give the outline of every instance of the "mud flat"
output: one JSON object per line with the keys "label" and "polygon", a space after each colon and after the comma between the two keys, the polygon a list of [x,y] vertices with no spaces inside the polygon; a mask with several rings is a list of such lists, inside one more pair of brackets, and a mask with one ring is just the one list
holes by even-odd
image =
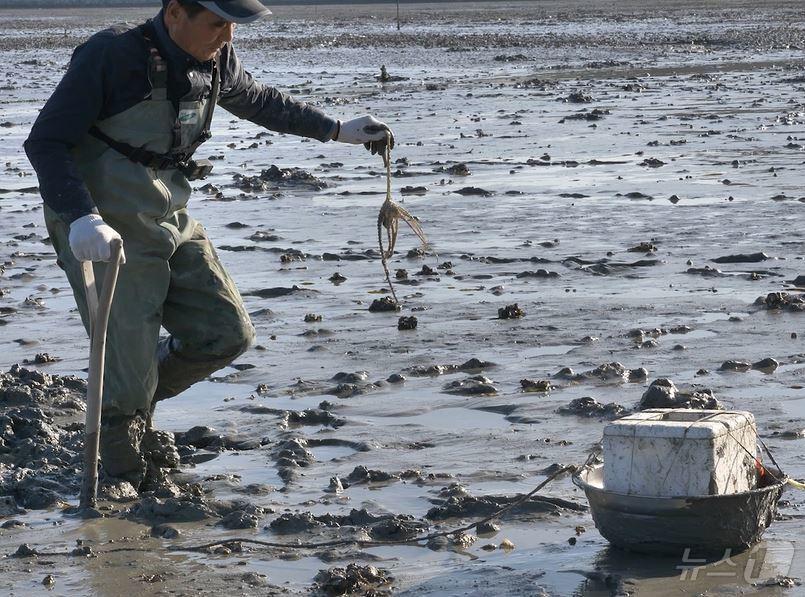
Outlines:
{"label": "mud flat", "polygon": [[[650,559],[612,551],[596,532],[582,495],[564,478],[485,527],[423,543],[378,545],[465,526],[528,491],[563,465],[583,462],[611,417],[658,403],[750,409],[783,470],[802,479],[805,444],[805,239],[801,172],[805,154],[805,24],[799,2],[593,3],[403,4],[401,32],[396,32],[393,6],[276,8],[272,21],[238,29],[240,53],[254,75],[344,118],[370,111],[393,125],[399,144],[393,155],[395,199],[418,217],[432,244],[428,253],[403,229],[390,268],[402,310],[372,313],[369,305],[386,295],[374,224],[385,191],[382,163],[362,150],[269,133],[220,112],[202,156],[216,159],[214,175],[197,185],[193,206],[242,291],[258,332],[257,345],[235,364],[158,408],[157,423],[179,464],[140,497],[124,485],[104,485],[103,519],[78,520],[64,511],[77,500],[87,345],[70,293],[46,238],[36,180],[20,147],[40,107],[58,80],[73,46],[107,23],[144,20],[147,9],[4,10],[0,48],[0,318],[0,554],[0,577],[12,594],[221,594],[600,595],[799,594],[803,494],[785,493],[780,515],[757,550],[684,573],[701,562]],[[382,63],[392,80],[378,82]]]}

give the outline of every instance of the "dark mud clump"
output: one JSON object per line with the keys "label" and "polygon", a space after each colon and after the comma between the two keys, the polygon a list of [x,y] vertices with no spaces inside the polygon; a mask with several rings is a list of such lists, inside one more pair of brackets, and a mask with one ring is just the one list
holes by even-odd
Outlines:
{"label": "dark mud clump", "polygon": [[299,295],[305,297],[315,296],[320,291],[308,288],[303,289],[295,285],[291,287],[270,287],[242,293],[243,296],[254,296],[265,299],[275,298],[293,295]]}
{"label": "dark mud clump", "polygon": [[607,419],[614,419],[624,416],[630,412],[621,405],[615,403],[601,404],[591,397],[588,396],[572,400],[567,406],[560,407],[557,412],[561,414],[568,414],[589,417],[597,417]]}
{"label": "dark mud clump", "polygon": [[522,309],[515,303],[502,308],[498,308],[498,319],[512,319],[521,318],[525,316],[525,311]]}
{"label": "dark mud clump", "polygon": [[390,587],[394,579],[387,570],[375,568],[374,566],[362,566],[351,562],[346,568],[334,568],[320,571],[315,578],[315,591],[322,595],[354,595],[379,596],[391,595]]}
{"label": "dark mud clump", "polygon": [[[248,450],[257,448],[265,442],[247,436],[232,434],[221,434],[213,428],[205,426],[196,426],[186,431],[173,434],[177,445],[183,458],[188,454],[192,452],[192,448],[209,450],[219,452],[225,450]],[[257,414],[265,414],[260,410],[261,406],[249,406],[239,409],[244,412],[251,412]],[[282,410],[271,411],[271,414],[284,414]]]}
{"label": "dark mud clump", "polygon": [[280,187],[287,188],[300,188],[310,190],[321,190],[329,186],[326,182],[317,178],[310,173],[300,168],[280,168],[273,164],[270,168],[263,170],[259,176],[245,176],[236,172],[234,176],[234,186],[245,191],[260,191],[275,190]]}
{"label": "dark mud clump", "polygon": [[560,119],[559,124],[564,123],[569,120],[597,121],[603,119],[603,117],[610,114],[610,110],[595,108],[591,112],[585,109]]}
{"label": "dark mud clump", "polygon": [[442,166],[438,166],[432,170],[437,173],[444,173],[455,176],[469,176],[471,173],[466,163],[457,163],[453,165],[448,167]]}
{"label": "dark mud clump", "polygon": [[346,420],[335,416],[330,411],[321,409],[306,409],[302,411],[286,411],[284,412],[282,425],[286,427],[293,426],[302,426],[319,425],[337,428],[346,424]]}
{"label": "dark mud clump", "polygon": [[400,310],[400,305],[390,297],[382,297],[382,298],[373,300],[369,308],[369,312],[395,312]]}
{"label": "dark mud clump", "polygon": [[554,271],[550,271],[543,269],[537,269],[536,271],[528,270],[519,273],[515,276],[519,279],[526,278],[540,278],[545,279],[552,278],[556,278],[561,277],[559,273]]}
{"label": "dark mud clump", "polygon": [[761,251],[757,253],[749,254],[737,254],[724,256],[712,259],[713,262],[718,263],[725,263],[729,264],[734,263],[756,263],[768,260],[770,257]]}
{"label": "dark mud clump", "polygon": [[554,387],[549,381],[545,380],[540,380],[522,379],[520,382],[522,390],[525,392],[536,392],[547,393]]}
{"label": "dark mud clump", "polygon": [[287,483],[293,480],[296,476],[300,468],[306,468],[316,461],[313,455],[307,448],[308,446],[307,440],[300,438],[291,438],[280,444],[275,452],[276,460],[276,465],[280,478]]}
{"label": "dark mud clump", "polygon": [[375,515],[364,509],[358,510],[354,509],[347,515],[336,515],[332,514],[314,515],[309,512],[285,513],[275,519],[269,524],[269,528],[275,533],[284,535],[315,532],[319,533],[327,529],[340,529],[342,537],[347,531],[357,539],[368,534],[373,540],[384,541],[407,540],[413,539],[430,527],[427,523],[415,520],[411,515],[393,515],[389,514]]}
{"label": "dark mud clump", "polygon": [[666,378],[659,378],[654,380],[642,396],[637,410],[643,410],[653,408],[671,408],[719,410],[724,408],[713,395],[711,390],[705,390],[689,392],[680,392],[672,381]]}
{"label": "dark mud clump", "polygon": [[642,253],[657,252],[657,247],[651,242],[645,242],[645,241],[627,249],[627,252],[644,252]]}
{"label": "dark mud clump", "polygon": [[795,295],[784,292],[773,292],[764,297],[758,297],[754,304],[768,309],[785,310],[796,312],[805,312],[805,295]]}
{"label": "dark mud clump", "polygon": [[447,393],[454,394],[471,396],[478,395],[493,395],[498,393],[497,389],[493,384],[492,380],[482,375],[476,375],[460,380],[456,380],[449,383],[444,386],[443,391]]}
{"label": "dark mud clump", "polygon": [[745,372],[750,370],[753,366],[749,363],[744,361],[728,360],[723,362],[719,369],[722,371]]}
{"label": "dark mud clump", "polygon": [[772,373],[779,367],[779,363],[776,359],[768,357],[756,362],[752,364],[752,369],[754,369],[768,374]]}
{"label": "dark mud clump", "polygon": [[161,536],[172,535],[171,527],[167,523],[197,522],[213,519],[219,519],[217,524],[227,529],[238,529],[255,528],[265,513],[263,509],[245,501],[219,501],[203,496],[200,486],[186,486],[184,493],[178,496],[161,498],[148,494],[122,514],[124,518],[147,522],[153,525],[152,533]]}
{"label": "dark mud clump", "polygon": [[644,167],[653,168],[658,168],[664,166],[665,162],[656,158],[651,157],[643,160],[639,165]]}
{"label": "dark mud clump", "polygon": [[648,373],[645,368],[628,369],[619,362],[603,363],[594,369],[581,373],[575,373],[570,367],[565,367],[555,374],[554,377],[571,381],[582,382],[588,380],[598,380],[604,382],[641,382],[646,379]]}
{"label": "dark mud clump", "polygon": [[371,383],[360,384],[354,383],[340,383],[331,388],[323,390],[323,393],[335,396],[339,398],[344,399],[369,393],[380,388],[377,384]]}
{"label": "dark mud clump", "polygon": [[563,98],[562,97],[562,101],[569,103],[593,103],[593,97],[580,91],[575,91],[570,93],[567,97]]}
{"label": "dark mud clump", "polygon": [[404,196],[407,195],[423,195],[427,194],[428,189],[424,186],[405,186],[400,188],[400,194]]}
{"label": "dark mud clump", "polygon": [[58,357],[53,356],[47,353],[39,353],[35,355],[34,359],[24,359],[22,364],[31,365],[38,365],[50,363],[59,362],[61,359]]}
{"label": "dark mud clump", "polygon": [[83,417],[86,382],[76,377],[51,375],[13,365],[9,371],[0,375],[0,494],[26,508],[35,509],[49,508],[76,495],[80,486],[83,445]]}
{"label": "dark mud clump", "polygon": [[496,363],[481,360],[477,358],[473,357],[461,364],[448,364],[442,365],[436,364],[415,366],[404,370],[413,377],[434,377],[455,372],[478,373],[486,369],[497,367]]}
{"label": "dark mud clump", "polygon": [[466,196],[474,196],[491,197],[494,193],[491,191],[477,187],[464,187],[453,192]]}
{"label": "dark mud clump", "polygon": [[418,321],[415,316],[411,316],[407,317],[404,316],[399,318],[397,327],[399,331],[412,330],[417,329]]}
{"label": "dark mud clump", "polygon": [[363,483],[375,483],[399,480],[399,476],[379,470],[369,469],[362,465],[360,465],[355,467],[351,473],[347,476],[347,480],[351,485]]}
{"label": "dark mud clump", "polygon": [[313,515],[307,512],[301,513],[285,513],[272,521],[269,526],[272,531],[278,534],[295,534],[312,531],[325,526],[322,522],[318,521]]}
{"label": "dark mud clump", "polygon": [[366,371],[351,372],[353,373],[345,372],[339,372],[334,375],[331,379],[333,381],[343,383],[356,383],[365,382],[368,378],[368,372]]}
{"label": "dark mud clump", "polygon": [[764,373],[771,374],[779,367],[779,362],[773,358],[767,357],[754,363],[750,363],[746,361],[730,360],[723,362],[719,368],[720,371],[745,372],[749,371],[753,369]]}
{"label": "dark mud clump", "polygon": [[218,524],[226,529],[235,530],[257,528],[261,519],[265,513],[263,509],[252,504],[246,503],[238,504],[222,517]]}
{"label": "dark mud clump", "polygon": [[159,498],[151,496],[147,496],[130,508],[125,514],[126,518],[145,521],[154,524],[158,524],[170,522],[197,522],[217,517],[218,513],[209,505],[205,499],[199,496],[186,496],[166,498]]}

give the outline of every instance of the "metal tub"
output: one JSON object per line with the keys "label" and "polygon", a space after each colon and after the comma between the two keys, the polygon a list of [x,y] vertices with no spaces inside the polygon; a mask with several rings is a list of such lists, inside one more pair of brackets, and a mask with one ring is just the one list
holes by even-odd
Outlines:
{"label": "metal tub", "polygon": [[774,518],[777,504],[785,485],[785,478],[774,470],[777,480],[767,474],[768,483],[756,489],[735,494],[672,498],[635,496],[607,491],[603,486],[603,465],[585,466],[573,476],[573,483],[585,491],[597,529],[610,543],[621,548],[640,552],[681,555],[687,547],[692,554],[723,556],[727,550],[741,551],[756,543]]}

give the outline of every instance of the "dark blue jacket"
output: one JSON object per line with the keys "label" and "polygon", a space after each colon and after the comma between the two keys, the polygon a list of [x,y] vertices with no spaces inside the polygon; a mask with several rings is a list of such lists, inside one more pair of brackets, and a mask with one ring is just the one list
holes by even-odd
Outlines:
{"label": "dark blue jacket", "polygon": [[[148,97],[151,91],[148,75],[148,48],[139,29],[116,27],[99,32],[74,51],[68,70],[39,115],[24,146],[29,159],[37,173],[43,202],[69,223],[96,210],[89,193],[76,169],[71,149],[81,143],[93,123],[124,111]],[[243,67],[231,44],[227,44],[220,54],[221,88],[219,104],[233,114],[274,131],[314,138],[323,141],[329,140],[336,128],[336,120],[317,109],[269,87],[257,83]],[[152,20],[157,34],[156,45],[168,65],[168,95],[176,102],[200,99],[210,92],[212,61],[200,63],[176,45],[166,31],[161,13]]]}

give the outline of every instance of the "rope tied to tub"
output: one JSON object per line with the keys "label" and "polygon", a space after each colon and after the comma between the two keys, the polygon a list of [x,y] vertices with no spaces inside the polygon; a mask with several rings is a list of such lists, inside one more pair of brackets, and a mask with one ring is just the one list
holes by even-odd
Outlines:
{"label": "rope tied to tub", "polygon": [[[261,547],[295,550],[317,549],[345,545],[356,545],[360,547],[374,547],[394,545],[415,545],[421,542],[443,537],[456,536],[497,518],[509,511],[526,502],[551,482],[566,473],[575,473],[579,468],[574,465],[567,465],[552,473],[529,492],[482,518],[461,527],[432,533],[408,539],[384,540],[339,539],[330,541],[289,543],[265,541],[246,537],[229,538],[198,545],[173,545],[166,548],[172,552],[204,552],[212,548],[241,544],[249,544]],[[85,555],[99,556],[107,553],[128,552],[149,552],[152,548],[134,547],[118,547],[107,550],[81,550],[80,553],[76,551],[41,552],[26,545],[20,547],[17,554],[9,554],[16,557],[45,556],[51,557]]]}
{"label": "rope tied to tub", "polygon": [[394,545],[412,545],[438,538],[458,535],[499,517],[508,511],[526,502],[547,485],[557,478],[566,473],[573,473],[579,468],[574,465],[566,465],[550,475],[529,492],[485,517],[462,527],[433,533],[408,539],[390,540],[372,540],[342,539],[319,542],[302,542],[291,544],[280,542],[272,542],[259,540],[246,537],[225,539],[194,546],[170,546],[169,551],[185,551],[196,552],[205,551],[211,548],[233,544],[245,543],[264,547],[290,549],[315,549],[345,545],[357,545],[361,547],[372,547]]}

